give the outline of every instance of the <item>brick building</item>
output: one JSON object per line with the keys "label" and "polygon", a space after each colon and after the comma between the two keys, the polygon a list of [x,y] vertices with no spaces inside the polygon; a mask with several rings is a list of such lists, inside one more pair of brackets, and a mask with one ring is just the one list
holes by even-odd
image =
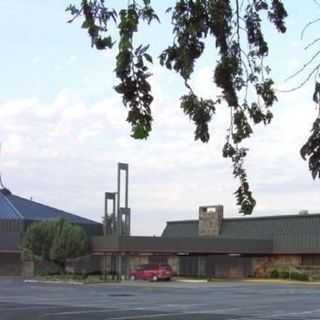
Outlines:
{"label": "brick building", "polygon": [[109,272],[112,267],[112,257],[122,256],[124,261],[121,267],[122,274],[126,275],[140,263],[169,263],[179,275],[192,276],[225,277],[246,277],[251,276],[264,277],[269,275],[272,270],[292,271],[307,270],[314,273],[320,273],[320,214],[304,214],[258,217],[223,218],[223,206],[215,206],[199,207],[199,220],[175,221],[168,222],[161,236],[157,237],[111,236],[97,237],[92,238],[93,255],[105,256],[105,266]]}
{"label": "brick building", "polygon": [[[295,271],[303,270],[316,274],[320,279],[320,214],[304,214],[260,217],[225,218],[222,205],[199,207],[198,220],[176,221],[169,221],[160,237],[131,236],[131,211],[128,205],[128,184],[129,168],[127,164],[119,163],[117,192],[105,192],[105,206],[104,225],[82,217],[75,215],[14,195],[7,189],[0,189],[0,275],[21,275],[21,263],[20,244],[21,238],[27,227],[34,221],[64,219],[83,227],[91,237],[91,256],[71,262],[69,271],[78,272],[92,272],[115,273],[126,276],[140,264],[151,263],[169,263],[179,276],[229,277],[268,276],[272,270]],[[124,195],[121,194],[121,174],[124,170]],[[108,206],[110,200],[112,205]]]}

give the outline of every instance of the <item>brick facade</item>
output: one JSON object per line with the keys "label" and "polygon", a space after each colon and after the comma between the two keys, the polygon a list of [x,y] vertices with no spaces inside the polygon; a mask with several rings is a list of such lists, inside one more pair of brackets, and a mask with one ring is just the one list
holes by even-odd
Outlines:
{"label": "brick facade", "polygon": [[275,270],[280,271],[288,271],[296,269],[302,265],[302,255],[272,255],[274,256],[262,257],[252,258],[254,273],[256,277],[264,278],[270,276],[271,271]]}
{"label": "brick facade", "polygon": [[0,276],[20,276],[22,271],[21,270],[22,265],[21,262],[21,257],[19,253],[0,253]]}

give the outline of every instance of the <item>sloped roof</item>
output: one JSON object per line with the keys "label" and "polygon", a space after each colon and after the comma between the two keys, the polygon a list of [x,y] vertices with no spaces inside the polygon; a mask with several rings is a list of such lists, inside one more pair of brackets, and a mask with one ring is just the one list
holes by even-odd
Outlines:
{"label": "sloped roof", "polygon": [[199,236],[198,227],[198,220],[185,220],[181,221],[168,221],[166,226],[162,234],[162,237],[169,237],[173,238],[180,237],[184,238],[185,237],[189,238],[190,237],[194,238]]}
{"label": "sloped roof", "polygon": [[222,224],[221,235],[224,237],[228,237],[235,235],[240,238],[245,238],[249,237],[269,239],[275,236],[282,235],[306,233],[320,234],[320,214],[309,214],[307,215],[283,215],[279,216],[257,217],[224,219]]}
{"label": "sloped roof", "polygon": [[[273,240],[273,251],[279,253],[320,253],[320,214],[309,214],[307,215],[286,215],[261,217],[227,218],[223,219],[221,230],[218,238],[231,239],[248,239]],[[179,237],[198,237],[198,220],[189,220],[185,221],[176,221],[168,222],[162,236],[174,238]]]}
{"label": "sloped roof", "polygon": [[0,192],[0,219],[13,219],[36,220],[57,220],[62,218],[72,223],[81,224],[100,224],[92,220],[84,218],[80,216],[69,213],[34,201],[17,196],[12,194],[9,190],[2,189]]}
{"label": "sloped roof", "polygon": [[0,193],[0,219],[7,219],[11,220],[22,219],[22,217],[17,210],[8,199],[6,195],[7,194],[5,190],[2,190]]}

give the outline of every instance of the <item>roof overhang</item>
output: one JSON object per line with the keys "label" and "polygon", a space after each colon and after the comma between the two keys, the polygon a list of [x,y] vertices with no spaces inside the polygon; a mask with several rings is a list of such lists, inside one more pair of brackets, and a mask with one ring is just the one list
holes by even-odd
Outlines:
{"label": "roof overhang", "polygon": [[106,236],[104,237],[93,237],[91,240],[91,246],[94,254],[119,253],[124,253],[128,254],[133,253],[151,253],[192,254],[271,254],[273,249],[273,243],[271,240],[251,239],[238,239],[206,238],[174,238],[152,237],[142,237],[132,236],[126,237]]}

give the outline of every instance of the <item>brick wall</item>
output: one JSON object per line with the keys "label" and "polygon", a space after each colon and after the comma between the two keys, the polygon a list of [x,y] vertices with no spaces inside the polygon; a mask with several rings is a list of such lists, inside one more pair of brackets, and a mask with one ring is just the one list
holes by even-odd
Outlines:
{"label": "brick wall", "polygon": [[0,276],[20,276],[21,274],[22,265],[21,258],[19,253],[0,253]]}
{"label": "brick wall", "polygon": [[285,271],[299,267],[302,263],[302,257],[299,255],[273,255],[275,256],[261,257],[253,258],[253,266],[254,272],[256,277],[269,277],[272,270]]}
{"label": "brick wall", "polygon": [[252,258],[248,257],[235,256],[221,255],[213,255],[208,257],[207,272],[209,276],[219,278],[245,278],[253,275]]}

